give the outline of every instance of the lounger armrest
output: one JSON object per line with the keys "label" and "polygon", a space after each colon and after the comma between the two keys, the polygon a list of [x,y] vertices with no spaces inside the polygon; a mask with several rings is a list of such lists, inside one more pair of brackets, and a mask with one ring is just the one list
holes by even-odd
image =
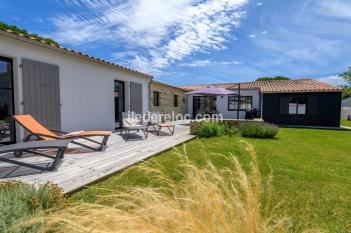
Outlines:
{"label": "lounger armrest", "polygon": [[57,134],[62,135],[68,134],[68,132],[63,131],[55,129],[48,129],[51,131]]}
{"label": "lounger armrest", "polygon": [[54,139],[58,139],[60,137],[54,137],[56,136],[49,135],[38,133],[30,133],[27,137],[31,136],[35,136],[39,138],[40,137],[46,137]]}

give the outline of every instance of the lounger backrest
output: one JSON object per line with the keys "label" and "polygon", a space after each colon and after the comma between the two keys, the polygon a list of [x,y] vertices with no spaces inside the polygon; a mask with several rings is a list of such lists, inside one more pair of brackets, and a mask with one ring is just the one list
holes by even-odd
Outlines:
{"label": "lounger backrest", "polygon": [[162,117],[160,113],[158,112],[150,112],[150,119],[149,119],[152,124],[158,124],[162,123]]}
{"label": "lounger backrest", "polygon": [[135,115],[136,114],[134,114],[130,112],[123,112],[122,115],[122,122],[124,127],[131,126],[135,126],[140,125],[140,120],[137,119]]}
{"label": "lounger backrest", "polygon": [[[31,133],[43,134],[46,135],[56,137],[58,136],[56,135],[41,124],[30,115],[15,115],[13,116],[16,122],[17,122],[23,127]],[[39,137],[45,140],[53,140],[53,138],[47,137]]]}

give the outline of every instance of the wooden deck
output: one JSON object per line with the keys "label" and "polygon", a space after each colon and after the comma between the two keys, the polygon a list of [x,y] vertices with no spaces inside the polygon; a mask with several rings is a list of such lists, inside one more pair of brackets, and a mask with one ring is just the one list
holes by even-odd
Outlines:
{"label": "wooden deck", "polygon": [[[4,163],[0,163],[0,180],[11,180],[15,179],[34,184],[43,183],[49,181],[57,184],[67,193],[77,190],[89,184],[112,174],[118,171],[152,156],[194,138],[195,137],[189,134],[189,126],[181,123],[177,123],[175,133],[172,137],[165,128],[158,137],[154,132],[150,131],[148,139],[141,138],[142,133],[131,133],[130,138],[127,142],[125,137],[118,132],[113,134],[108,141],[108,147],[105,152],[89,152],[79,149],[72,153],[66,153],[64,158],[57,171],[52,172],[43,172],[36,170]],[[20,159],[23,161],[42,165],[48,164],[48,159],[36,156],[31,156],[27,155]],[[74,151],[74,148],[69,149]],[[13,157],[12,155],[7,155]]]}

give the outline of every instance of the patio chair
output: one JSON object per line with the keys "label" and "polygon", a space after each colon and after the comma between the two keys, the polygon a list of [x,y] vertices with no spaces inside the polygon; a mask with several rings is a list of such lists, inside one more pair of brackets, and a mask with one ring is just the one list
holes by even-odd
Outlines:
{"label": "patio chair", "polygon": [[148,131],[146,126],[142,124],[142,122],[138,119],[137,118],[133,112],[123,112],[122,115],[122,125],[121,132],[125,131],[124,132],[126,133],[127,137],[126,139],[129,140],[129,135],[130,131],[135,131],[139,132],[139,131],[143,132],[146,140],[148,136]]}
{"label": "patio chair", "polygon": [[[57,140],[70,139],[72,143],[89,149],[95,151],[104,151],[106,148],[107,141],[109,137],[112,133],[112,131],[81,131],[68,133],[66,132],[50,129],[47,128],[41,124],[30,115],[14,115],[13,117],[15,121],[29,132],[28,136],[24,140],[25,142],[31,140],[32,138],[49,141],[52,140]],[[76,141],[76,139],[82,139],[93,143],[99,146],[96,148],[80,142]],[[94,137],[99,136],[103,137],[101,142],[94,140],[90,137]]]}
{"label": "patio chair", "polygon": [[[44,171],[52,171],[56,169],[64,155],[65,150],[70,142],[70,140],[52,140],[48,141],[33,141],[1,146],[0,149],[0,161],[8,163],[31,168]],[[25,152],[36,155],[48,158],[53,159],[53,162],[48,166],[39,166],[34,164],[22,162],[17,160],[14,160],[7,157],[8,153],[13,153],[16,158],[21,157],[23,152]],[[49,149],[57,149],[56,155],[52,156],[44,153],[42,150],[46,150]],[[5,155],[7,156],[5,159]]]}
{"label": "patio chair", "polygon": [[174,135],[175,129],[175,124],[174,124],[170,122],[164,122],[160,113],[156,112],[151,112],[150,114],[150,118],[148,124],[150,126],[152,126],[155,131],[157,135],[159,135],[162,128],[166,128],[170,131],[171,135]]}

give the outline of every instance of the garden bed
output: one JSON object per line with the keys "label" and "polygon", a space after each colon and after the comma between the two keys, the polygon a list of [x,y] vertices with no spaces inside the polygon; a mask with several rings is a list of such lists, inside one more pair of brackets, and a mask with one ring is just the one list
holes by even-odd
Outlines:
{"label": "garden bed", "polygon": [[[233,127],[238,127],[242,124],[248,122],[263,122],[263,120],[261,119],[255,119],[251,120],[243,119],[236,120],[238,119],[224,119],[220,120],[217,120],[221,123],[226,124]],[[190,121],[190,134],[193,135],[197,135],[198,131],[201,126],[202,123],[208,121],[218,121],[215,119],[203,119],[199,120],[194,120]]]}

